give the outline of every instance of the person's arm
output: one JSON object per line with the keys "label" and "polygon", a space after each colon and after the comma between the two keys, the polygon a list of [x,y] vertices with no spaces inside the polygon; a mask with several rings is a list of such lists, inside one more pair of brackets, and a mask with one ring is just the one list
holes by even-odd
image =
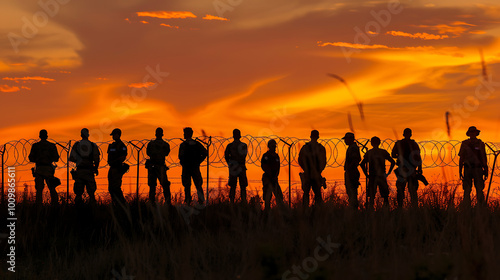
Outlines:
{"label": "person's arm", "polygon": [[74,144],[71,149],[70,154],[69,161],[74,162],[76,163],[78,160],[77,156],[79,155],[76,152],[77,147],[78,143],[78,142]]}
{"label": "person's arm", "polygon": [[29,161],[32,162],[36,162],[37,156],[37,154],[36,143],[34,143],[31,148],[30,153],[28,157]]}
{"label": "person's arm", "polygon": [[487,158],[485,146],[484,142],[481,142],[481,158],[483,170],[484,180],[486,181],[488,177],[488,169]]}
{"label": "person's arm", "polygon": [[366,154],[365,155],[365,156],[363,160],[361,161],[360,165],[363,172],[366,178],[367,177],[369,176],[367,169],[367,166],[368,162]]}
{"label": "person's arm", "polygon": [[463,151],[464,145],[462,141],[458,155],[459,157],[459,179],[462,180],[463,180],[463,170],[464,164],[463,155]]}
{"label": "person's arm", "polygon": [[326,167],[327,163],[326,150],[323,145],[320,144],[321,151],[320,160],[320,172],[324,170]]}
{"label": "person's arm", "polygon": [[401,142],[397,141],[396,142],[391,152],[391,157],[393,158],[397,158],[399,155],[399,143]]}
{"label": "person's arm", "polygon": [[224,156],[225,160],[228,165],[230,164],[231,156],[230,149],[231,143],[229,143],[226,147],[224,154]]}
{"label": "person's arm", "polygon": [[52,155],[51,162],[58,162],[60,157],[59,158],[59,154],[57,148],[55,144],[52,144],[52,149],[51,153]]}
{"label": "person's arm", "polygon": [[151,148],[152,150],[151,146],[151,142],[153,141],[149,141],[147,145],[146,152],[146,154],[150,159],[152,154]]}
{"label": "person's arm", "polygon": [[388,152],[386,152],[386,158],[391,164],[391,165],[387,174],[386,173],[386,177],[391,173],[394,168],[396,163],[394,159],[390,156]]}
{"label": "person's arm", "polygon": [[126,156],[127,158],[128,153],[126,145],[122,142],[121,143],[121,147],[118,149],[120,149],[119,154],[120,152],[120,157],[116,160],[121,163],[122,163],[126,161]]}
{"label": "person's arm", "polygon": [[99,174],[98,170],[100,162],[100,152],[98,146],[94,143],[92,143],[92,157],[93,171],[96,176]]}
{"label": "person's arm", "polygon": [[416,150],[415,148],[417,154],[416,155],[417,167],[417,172],[418,174],[422,174],[423,172],[422,164],[423,164],[421,156],[421,151],[419,146],[418,143],[415,142],[416,148]]}

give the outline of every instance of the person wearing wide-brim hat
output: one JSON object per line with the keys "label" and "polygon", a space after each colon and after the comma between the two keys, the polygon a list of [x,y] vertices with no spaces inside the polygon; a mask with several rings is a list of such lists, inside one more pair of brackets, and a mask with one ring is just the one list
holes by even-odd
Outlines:
{"label": "person wearing wide-brim hat", "polygon": [[358,167],[361,160],[360,149],[356,143],[354,134],[351,132],[347,132],[343,138],[342,138],[348,147],[346,151],[346,156],[344,164],[344,175],[346,191],[348,198],[349,206],[355,209],[359,208],[358,207],[358,188],[360,184],[360,173]]}
{"label": "person wearing wide-brim hat", "polygon": [[488,168],[484,142],[476,137],[481,133],[475,126],[470,126],[465,134],[470,138],[463,141],[458,154],[459,156],[459,174],[463,184],[464,193],[463,202],[466,206],[471,204],[470,195],[473,183],[476,189],[477,202],[480,204],[484,203],[484,195],[483,191],[484,187],[484,183],[488,176]]}

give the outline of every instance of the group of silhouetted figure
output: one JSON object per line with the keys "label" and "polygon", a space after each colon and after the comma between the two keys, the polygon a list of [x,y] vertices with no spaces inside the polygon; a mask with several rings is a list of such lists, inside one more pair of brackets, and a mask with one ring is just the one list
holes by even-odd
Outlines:
{"label": "group of silhouetted figure", "polygon": [[[386,178],[393,170],[396,176],[397,206],[402,208],[405,196],[405,189],[409,192],[412,206],[418,206],[418,197],[417,192],[420,181],[427,185],[428,183],[422,173],[422,160],[419,145],[411,138],[413,130],[406,128],[403,133],[404,138],[396,142],[390,155],[386,150],[379,147],[381,142],[377,136],[370,138],[372,148],[361,157],[360,148],[354,134],[348,131],[342,139],[347,146],[344,168],[344,177],[349,206],[356,209],[359,207],[358,198],[358,189],[360,185],[360,167],[367,179],[366,190],[366,207],[373,207],[377,189],[384,202],[384,206],[389,206],[389,187]],[[474,183],[476,189],[477,202],[482,205],[485,201],[483,191],[488,173],[488,167],[484,142],[477,138],[480,132],[476,127],[470,126],[466,134],[470,138],[462,142],[459,152],[459,174],[463,184],[464,193],[463,202],[469,206],[471,202],[470,195]],[[81,131],[81,139],[72,146],[69,158],[77,167],[70,172],[74,181],[75,204],[83,204],[83,194],[86,187],[90,203],[95,204],[95,192],[97,188],[95,177],[98,173],[100,161],[100,151],[96,144],[89,140],[89,130],[85,127]],[[326,188],[326,180],[322,174],[327,164],[326,148],[318,142],[319,134],[318,130],[312,130],[310,136],[311,140],[300,149],[298,162],[303,171],[300,175],[303,193],[302,199],[304,207],[308,207],[310,190],[314,192],[314,205],[323,204],[322,188]],[[61,182],[55,176],[55,164],[60,158],[55,144],[47,141],[48,135],[46,129],[39,132],[40,141],[33,144],[29,156],[30,162],[34,162],[33,175],[35,179],[36,203],[41,204],[45,183],[50,191],[52,204],[58,204],[58,195],[56,188]],[[209,154],[206,148],[198,139],[193,139],[193,130],[189,127],[183,128],[184,140],[179,147],[178,157],[182,168],[181,178],[185,193],[185,201],[188,205],[192,203],[191,182],[195,184],[199,204],[204,204],[203,179],[199,167]],[[155,132],[156,138],[147,144],[146,153],[148,158],[144,164],[148,171],[149,201],[155,204],[157,181],[162,186],[165,203],[171,207],[170,181],[167,176],[166,158],[170,153],[170,146],[163,138],[163,128],[157,128]],[[241,141],[241,132],[237,129],[233,129],[233,141],[227,145],[224,155],[229,171],[228,185],[230,202],[234,204],[237,184],[239,180],[241,203],[247,203],[246,190],[248,184],[246,162],[248,151],[247,144]],[[115,128],[111,133],[113,141],[108,147],[108,188],[113,204],[127,204],[121,188],[122,178],[130,166],[125,163],[127,156],[127,147],[121,139],[122,130]],[[272,139],[267,142],[268,151],[261,158],[263,194],[266,209],[270,208],[273,194],[277,205],[283,205],[283,194],[278,181],[280,170],[280,157],[276,152],[277,142]],[[391,164],[386,173],[386,160]]]}

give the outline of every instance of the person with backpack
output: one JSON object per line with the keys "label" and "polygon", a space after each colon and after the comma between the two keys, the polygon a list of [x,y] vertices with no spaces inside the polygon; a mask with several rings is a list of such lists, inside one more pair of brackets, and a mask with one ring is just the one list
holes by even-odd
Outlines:
{"label": "person with backpack", "polygon": [[185,140],[180,144],[178,157],[182,168],[181,180],[185,191],[185,203],[189,205],[192,201],[191,190],[191,178],[197,190],[199,204],[204,204],[205,200],[202,186],[203,180],[200,170],[200,166],[207,156],[209,151],[198,141],[192,138],[193,134],[193,131],[191,127],[187,127],[183,129]]}
{"label": "person with backpack", "polygon": [[171,182],[168,180],[167,173],[168,168],[165,163],[165,158],[169,155],[170,151],[170,145],[165,141],[162,138],[164,134],[162,128],[158,127],[155,132],[156,139],[150,141],[147,146],[146,152],[149,158],[146,162],[146,167],[148,171],[148,184],[150,188],[149,198],[152,203],[155,203],[157,181],[159,181],[163,189],[165,203],[170,206],[171,204],[171,195],[170,188]]}
{"label": "person with backpack", "polygon": [[418,196],[417,192],[419,184],[418,181],[417,176],[422,174],[422,162],[419,145],[411,138],[412,134],[412,130],[410,128],[406,128],[403,133],[404,139],[397,141],[392,149],[391,156],[397,159],[395,164],[399,167],[394,170],[397,178],[396,184],[397,190],[397,199],[398,207],[402,208],[405,195],[405,189],[407,184],[412,206],[418,206]]}
{"label": "person with backpack", "polygon": [[323,201],[321,191],[321,186],[326,187],[326,183],[321,173],[325,169],[327,161],[326,156],[326,150],[323,145],[318,142],[319,136],[319,132],[316,130],[312,130],[310,136],[311,141],[305,144],[301,149],[299,153],[298,163],[304,172],[300,174],[303,192],[303,207],[309,207],[309,195],[311,188],[314,193],[315,205],[320,205]]}
{"label": "person with backpack", "polygon": [[43,191],[45,185],[44,182],[46,183],[50,193],[52,205],[58,205],[58,194],[56,190],[57,185],[61,183],[54,182],[57,181],[54,176],[55,172],[55,166],[52,164],[59,160],[59,155],[55,144],[48,141],[48,134],[47,130],[43,129],[39,133],[40,141],[32,145],[29,156],[28,155],[29,161],[35,163],[35,167],[32,172],[35,179],[36,199],[36,204],[39,205],[42,203]]}
{"label": "person with backpack", "polygon": [[83,200],[82,198],[85,188],[89,197],[89,201],[91,204],[95,203],[95,192],[97,188],[95,177],[98,175],[98,171],[100,160],[100,151],[96,144],[89,140],[89,131],[86,127],[81,130],[81,136],[82,140],[76,142],[71,149],[69,161],[76,163],[76,170],[73,170],[71,173],[75,182],[74,187],[75,198],[74,200],[75,204],[81,204]]}
{"label": "person with backpack", "polygon": [[458,155],[459,155],[459,174],[461,181],[462,179],[464,193],[463,204],[470,207],[471,200],[470,195],[473,184],[476,189],[477,202],[481,205],[485,203],[485,199],[483,191],[486,180],[488,176],[488,168],[485,147],[485,143],[476,137],[481,133],[475,126],[471,126],[466,133],[469,139],[462,141]]}

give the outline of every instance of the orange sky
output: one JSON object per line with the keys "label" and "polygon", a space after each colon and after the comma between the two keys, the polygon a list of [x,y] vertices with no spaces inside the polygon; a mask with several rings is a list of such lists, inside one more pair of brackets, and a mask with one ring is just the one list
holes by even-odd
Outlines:
{"label": "orange sky", "polygon": [[[78,139],[80,128],[89,127],[93,141],[109,141],[109,131],[120,126],[125,140],[151,138],[156,127],[163,126],[167,138],[182,137],[182,127],[192,126],[198,136],[204,130],[210,135],[230,136],[232,128],[239,127],[243,133],[257,136],[274,134],[307,138],[311,129],[318,129],[323,137],[341,137],[349,128],[346,114],[351,113],[353,126],[358,137],[395,138],[394,131],[400,136],[405,127],[413,128],[415,139],[448,139],[445,130],[445,111],[451,111],[452,139],[464,139],[467,126],[475,125],[482,130],[481,139],[497,142],[500,117],[498,96],[500,65],[500,5],[489,1],[300,1],[167,1],[65,1],[42,7],[37,2],[3,1],[0,5],[0,18],[2,29],[0,56],[0,94],[2,101],[0,132],[0,144],[18,138],[37,138],[39,129],[46,128],[51,138],[63,141]],[[326,73],[333,73],[345,79],[355,96],[339,81],[328,77]],[[480,48],[484,54],[488,83],[482,75]],[[365,121],[361,120],[354,98],[363,103]]]}

